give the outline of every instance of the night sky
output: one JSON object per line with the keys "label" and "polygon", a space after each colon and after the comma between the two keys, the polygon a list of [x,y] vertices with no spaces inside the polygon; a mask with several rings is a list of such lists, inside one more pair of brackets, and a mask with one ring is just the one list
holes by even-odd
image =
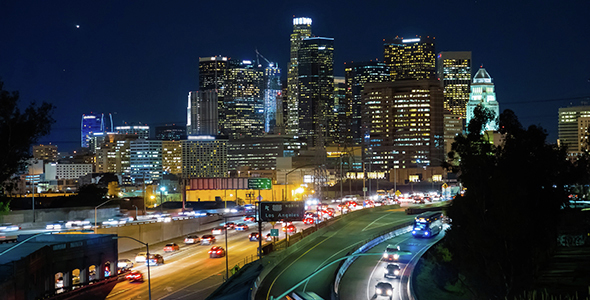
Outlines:
{"label": "night sky", "polygon": [[419,35],[436,37],[436,51],[472,51],[473,75],[482,64],[493,78],[501,111],[512,108],[524,125],[539,124],[548,131],[550,143],[557,139],[557,109],[571,104],[579,105],[584,98],[590,102],[590,0],[546,1],[258,1],[37,1],[2,0],[0,4],[0,77],[9,91],[19,90],[23,103],[47,101],[57,106],[54,116],[57,121],[50,135],[40,142],[57,144],[60,151],[72,151],[80,145],[80,120],[83,113],[113,113],[115,125],[140,122],[155,125],[166,123],[186,123],[187,91],[198,90],[198,58],[216,55],[255,60],[255,49],[272,61],[278,62],[285,78],[293,16],[313,18],[312,31],[317,36],[333,37],[335,41],[335,76],[344,76],[344,62],[383,59],[383,39],[398,36],[408,38]]}

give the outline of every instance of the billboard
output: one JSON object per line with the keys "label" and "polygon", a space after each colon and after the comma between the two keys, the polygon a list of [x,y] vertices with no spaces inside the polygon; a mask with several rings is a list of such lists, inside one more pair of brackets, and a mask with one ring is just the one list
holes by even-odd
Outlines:
{"label": "billboard", "polygon": [[305,210],[304,202],[296,201],[276,201],[274,202],[261,202],[261,220],[265,222],[274,221],[299,221],[303,220],[304,216]]}

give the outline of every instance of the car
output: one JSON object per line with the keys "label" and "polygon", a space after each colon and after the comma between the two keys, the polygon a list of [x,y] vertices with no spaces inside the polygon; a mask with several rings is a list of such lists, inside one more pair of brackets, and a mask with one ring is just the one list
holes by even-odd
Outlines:
{"label": "car", "polygon": [[270,233],[268,233],[265,238],[266,241],[268,242],[272,241],[273,238]]}
{"label": "car", "polygon": [[132,271],[125,276],[125,279],[130,281],[131,282],[143,282],[144,280],[143,275],[141,272],[137,271]]}
{"label": "car", "polygon": [[383,259],[389,261],[399,261],[400,255],[400,251],[401,251],[399,246],[395,246],[389,245],[386,248],[386,250],[383,255]]}
{"label": "car", "polygon": [[166,244],[166,245],[163,250],[165,251],[163,252],[168,252],[179,251],[179,245],[178,245],[175,243],[168,243],[170,244]]}
{"label": "car", "polygon": [[11,224],[12,223],[3,223],[1,224],[0,225],[0,231],[6,232],[10,232],[17,231],[22,228],[19,227],[19,226]]}
{"label": "car", "polygon": [[211,245],[216,242],[216,238],[212,235],[203,235],[201,238],[201,245]]}
{"label": "car", "polygon": [[65,226],[66,222],[62,221],[58,221],[56,222],[50,223],[46,225],[46,229],[49,230],[61,230],[61,229],[65,228]]}
{"label": "car", "polygon": [[257,232],[254,232],[250,233],[248,238],[249,238],[250,241],[258,241],[260,234]]}
{"label": "car", "polygon": [[296,231],[296,227],[292,224],[288,224],[290,225],[287,225],[283,227],[282,226],[282,231],[284,232],[291,233],[295,233]]}
{"label": "car", "polygon": [[309,225],[313,225],[315,222],[313,218],[308,218],[310,217],[306,218],[303,221],[304,224]]}
{"label": "car", "polygon": [[216,227],[212,229],[212,234],[215,235],[219,235],[223,234],[226,229],[225,227]]}
{"label": "car", "polygon": [[226,254],[225,249],[221,247],[217,246],[214,246],[208,251],[210,259],[211,258],[217,258],[224,257]]}
{"label": "car", "polygon": [[244,222],[256,222],[256,217],[252,215],[248,216],[245,216],[243,219]]}
{"label": "car", "polygon": [[139,252],[135,257],[135,263],[144,263],[146,262],[147,254],[146,252]]}
{"label": "car", "polygon": [[390,300],[392,299],[393,291],[393,286],[388,282],[379,282],[375,287],[375,295],[373,298],[380,296],[388,297]]}
{"label": "car", "polygon": [[228,222],[223,225],[225,228],[234,229],[235,225],[235,223],[233,222]]}
{"label": "car", "polygon": [[197,235],[189,235],[184,239],[184,243],[187,244],[196,244],[201,242],[201,240],[199,236]]}
{"label": "car", "polygon": [[249,229],[248,225],[247,225],[244,223],[239,223],[234,226],[234,229],[237,231],[244,231]]}
{"label": "car", "polygon": [[119,259],[117,263],[117,268],[120,269],[129,269],[133,267],[134,265],[132,261],[128,259]]}
{"label": "car", "polygon": [[159,254],[150,254],[150,257],[146,260],[148,265],[153,266],[151,265],[156,265],[164,264],[164,260],[162,256]]}
{"label": "car", "polygon": [[384,275],[385,278],[400,278],[401,272],[400,266],[397,264],[393,264],[391,263],[386,265]]}

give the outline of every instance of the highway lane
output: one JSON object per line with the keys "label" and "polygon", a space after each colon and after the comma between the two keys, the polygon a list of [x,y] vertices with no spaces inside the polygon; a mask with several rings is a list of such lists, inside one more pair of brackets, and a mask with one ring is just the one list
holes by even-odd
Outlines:
{"label": "highway lane", "polygon": [[[162,254],[165,262],[163,265],[150,267],[152,289],[152,299],[203,299],[216,289],[223,281],[226,269],[225,258],[210,258],[207,252],[212,246],[200,245],[184,245],[183,237],[154,245],[150,245],[150,252]],[[249,241],[248,237],[249,233],[257,231],[257,224],[252,223],[248,231],[242,231],[228,230],[228,265],[230,269],[236,265],[242,266],[256,258],[258,242]],[[144,275],[145,283],[138,283],[122,282],[116,285],[107,298],[111,300],[130,299],[146,299],[148,295],[147,270],[145,264],[138,264],[132,269],[141,271]],[[165,243],[175,242],[181,246],[180,251],[173,253],[163,253],[162,249]],[[119,255],[120,259],[127,258],[133,261],[138,250],[125,253]],[[216,241],[214,245],[225,247],[225,235],[216,235]],[[298,231],[311,225],[304,225],[300,222],[293,222]],[[268,223],[263,230],[263,236],[270,232],[271,227]],[[201,231],[198,235],[210,234],[211,231]],[[283,233],[280,238],[285,238]]]}
{"label": "highway lane", "polygon": [[[383,206],[374,208],[348,215],[328,228],[324,234],[310,241],[310,247],[299,250],[290,255],[271,271],[262,283],[260,288],[256,295],[255,299],[270,299],[270,295],[278,296],[315,271],[337,258],[343,257],[349,251],[369,238],[388,229],[400,224],[408,223],[415,217],[406,215],[403,209],[396,206]],[[337,264],[335,264],[314,277],[305,285],[297,290],[313,291],[325,299],[329,299],[330,292]]]}
{"label": "highway lane", "polygon": [[394,288],[392,299],[399,300],[401,299],[406,300],[410,299],[409,294],[409,279],[414,267],[424,251],[431,245],[435,243],[444,236],[444,231],[431,239],[415,238],[409,233],[387,240],[368,251],[370,253],[383,253],[389,243],[394,246],[399,245],[401,249],[409,252],[412,254],[402,255],[398,263],[401,269],[401,278],[384,278],[385,268],[389,262],[385,261],[379,256],[367,256],[359,257],[349,268],[342,278],[339,288],[340,299],[344,300],[373,299],[388,299],[385,297],[374,297],[375,293],[375,287],[378,282],[390,282]]}

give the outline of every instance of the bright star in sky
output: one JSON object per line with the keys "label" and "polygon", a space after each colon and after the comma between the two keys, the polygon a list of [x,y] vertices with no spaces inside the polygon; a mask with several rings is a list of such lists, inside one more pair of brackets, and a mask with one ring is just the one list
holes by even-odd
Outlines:
{"label": "bright star in sky", "polygon": [[76,28],[80,28],[80,25],[76,25]]}

